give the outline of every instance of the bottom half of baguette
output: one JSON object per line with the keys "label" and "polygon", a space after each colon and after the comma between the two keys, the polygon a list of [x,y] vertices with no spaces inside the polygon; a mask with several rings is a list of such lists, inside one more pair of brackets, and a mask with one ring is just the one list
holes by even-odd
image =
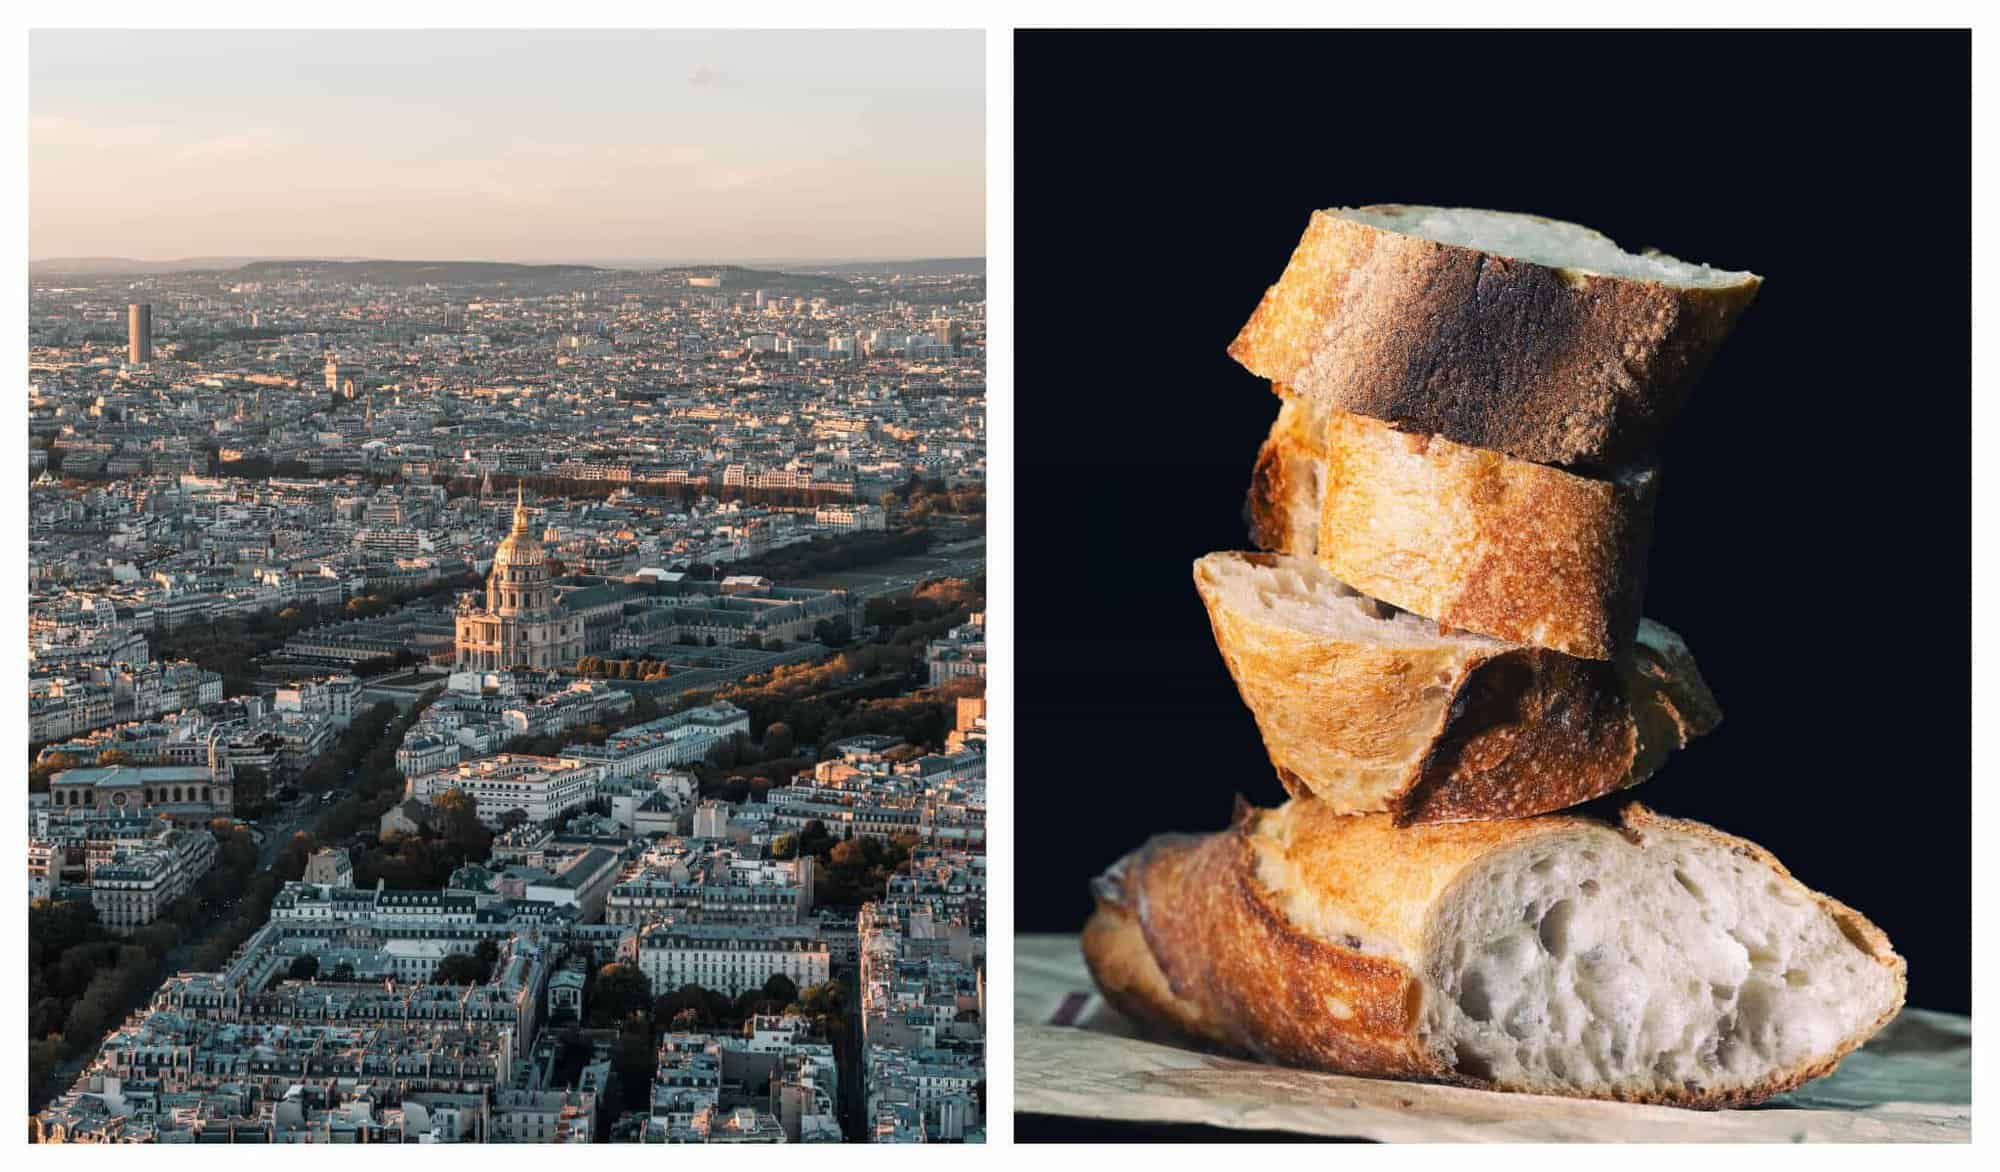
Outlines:
{"label": "bottom half of baguette", "polygon": [[1768,851],[1698,823],[1662,817],[1632,803],[1610,821],[1573,815],[1398,828],[1384,815],[1338,817],[1306,799],[1269,811],[1240,810],[1235,826],[1219,835],[1159,837],[1118,863],[1095,883],[1096,908],[1082,939],[1092,976],[1113,1006],[1138,1022],[1266,1061],[1365,1076],[1433,1080],[1486,1089],[1712,1108],[1753,1104],[1824,1074],[1895,1016],[1904,1001],[1905,966],[1881,931],[1853,910],[1798,883]]}

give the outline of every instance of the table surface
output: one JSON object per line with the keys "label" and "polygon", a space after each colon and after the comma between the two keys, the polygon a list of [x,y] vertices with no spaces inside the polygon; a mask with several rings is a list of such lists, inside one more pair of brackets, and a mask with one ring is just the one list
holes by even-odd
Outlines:
{"label": "table surface", "polygon": [[1522,1141],[1805,1141],[1970,1142],[1970,1018],[1909,1008],[1832,1074],[1749,1110],[1706,1111],[1489,1092],[1430,1084],[1357,1078],[1258,1064],[1145,1039],[1094,992],[1074,936],[1025,936],[1016,939],[1016,1111],[1128,1122],[1180,1123],[1405,1142]]}

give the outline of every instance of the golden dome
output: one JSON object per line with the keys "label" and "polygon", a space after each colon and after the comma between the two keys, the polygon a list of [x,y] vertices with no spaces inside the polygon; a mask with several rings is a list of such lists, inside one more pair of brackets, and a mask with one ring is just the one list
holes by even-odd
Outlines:
{"label": "golden dome", "polygon": [[529,530],[529,519],[520,489],[517,485],[517,504],[510,532],[500,543],[495,552],[493,563],[495,569],[506,566],[542,565],[546,558],[542,544]]}

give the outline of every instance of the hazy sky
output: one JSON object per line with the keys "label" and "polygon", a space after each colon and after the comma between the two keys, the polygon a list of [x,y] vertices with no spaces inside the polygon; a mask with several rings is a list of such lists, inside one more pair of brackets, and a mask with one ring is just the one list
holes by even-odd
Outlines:
{"label": "hazy sky", "polygon": [[984,46],[979,32],[34,31],[30,35],[30,258],[302,255],[494,260],[899,258],[984,255]]}

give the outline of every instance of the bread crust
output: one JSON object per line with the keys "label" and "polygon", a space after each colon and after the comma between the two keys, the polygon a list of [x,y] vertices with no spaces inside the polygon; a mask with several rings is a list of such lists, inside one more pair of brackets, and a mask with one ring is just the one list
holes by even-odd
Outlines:
{"label": "bread crust", "polygon": [[1262,550],[1310,555],[1316,550],[1325,463],[1323,442],[1312,424],[1318,413],[1310,405],[1293,398],[1281,398],[1279,414],[1258,451],[1245,504],[1245,517],[1252,545]]}
{"label": "bread crust", "polygon": [[1377,641],[1301,630],[1232,606],[1217,577],[1232,561],[1267,567],[1284,563],[1280,555],[1217,552],[1195,562],[1194,581],[1208,611],[1217,646],[1259,728],[1274,769],[1290,794],[1315,797],[1339,814],[1389,812],[1399,824],[1522,817],[1562,809],[1646,780],[1671,751],[1715,727],[1722,715],[1679,638],[1650,622],[1627,655],[1614,664],[1480,639]]}
{"label": "bread crust", "polygon": [[1611,480],[1586,477],[1429,436],[1407,434],[1362,416],[1334,411],[1327,422],[1323,502],[1315,555],[1334,576],[1373,597],[1451,627],[1590,659],[1613,659],[1634,634],[1640,615],[1658,474],[1652,469],[1634,470]]}
{"label": "bread crust", "polygon": [[[1314,212],[1285,269],[1227,350],[1257,376],[1293,386],[1333,407],[1518,458],[1541,463],[1615,465],[1646,459],[1762,282],[1751,273],[1730,285],[1693,287],[1558,268],[1447,244],[1344,218],[1334,209]],[[1361,210],[1397,212],[1398,204]]]}
{"label": "bread crust", "polygon": [[1264,1061],[1409,1078],[1442,1077],[1450,1072],[1416,1038],[1422,990],[1414,972],[1395,959],[1323,942],[1291,929],[1257,882],[1249,839],[1233,831],[1223,835],[1158,837],[1124,860],[1115,895],[1100,883],[1099,909],[1085,931],[1085,961],[1112,1005],[1140,1022],[1173,1030]]}
{"label": "bread crust", "polygon": [[1240,810],[1232,828],[1216,835],[1158,837],[1123,859],[1095,883],[1096,910],[1082,940],[1085,960],[1101,990],[1119,1011],[1148,1026],[1266,1061],[1370,1077],[1411,1078],[1493,1090],[1525,1090],[1455,1071],[1438,1045],[1422,1039],[1431,911],[1470,869],[1494,853],[1547,837],[1612,830],[1638,842],[1661,827],[1690,832],[1758,860],[1832,916],[1852,942],[1895,975],[1896,1002],[1877,1019],[1819,1056],[1746,1087],[1567,1093],[1588,1097],[1709,1109],[1753,1104],[1829,1072],[1901,1009],[1906,968],[1881,931],[1847,906],[1802,886],[1762,848],[1704,825],[1662,817],[1632,802],[1610,822],[1565,814],[1511,821],[1396,828],[1385,815],[1341,817],[1315,802],[1296,800],[1272,812]]}

